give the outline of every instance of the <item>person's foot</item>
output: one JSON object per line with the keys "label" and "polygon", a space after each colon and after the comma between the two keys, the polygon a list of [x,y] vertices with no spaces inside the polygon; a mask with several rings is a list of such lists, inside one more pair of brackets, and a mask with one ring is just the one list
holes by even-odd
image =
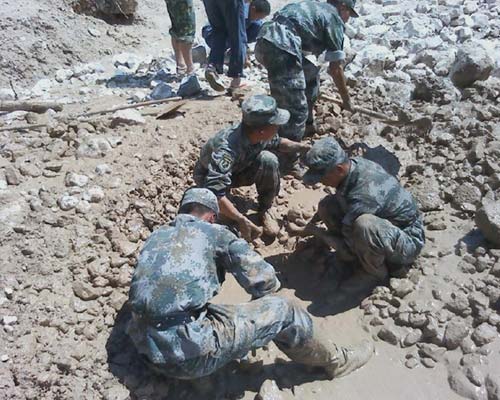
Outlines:
{"label": "person's foot", "polygon": [[217,91],[222,92],[226,89],[222,81],[216,71],[214,67],[210,66],[205,70],[205,78],[213,89]]}
{"label": "person's foot", "polygon": [[339,359],[339,361],[332,366],[324,367],[331,379],[345,376],[364,366],[374,354],[374,346],[372,342],[368,340],[363,340],[359,345],[349,348],[342,348],[339,352],[343,354]]}
{"label": "person's foot", "polygon": [[229,88],[232,90],[244,88],[251,86],[252,86],[250,82],[244,79],[240,78],[232,78],[231,84],[230,84]]}
{"label": "person's foot", "polygon": [[290,175],[299,180],[301,180],[304,175],[306,171],[306,168],[303,167],[297,159],[296,163],[295,161],[288,172],[288,175]]}
{"label": "person's foot", "polygon": [[280,227],[276,219],[269,210],[265,210],[267,211],[260,213],[260,217],[264,234],[267,236],[274,238],[275,237],[279,234],[280,228]]}
{"label": "person's foot", "polygon": [[182,77],[187,74],[187,69],[186,65],[180,64],[178,64],[176,68],[176,74],[178,77]]}
{"label": "person's foot", "polygon": [[192,66],[187,66],[185,74],[189,76],[194,74],[196,71],[196,69],[194,65],[190,65]]}

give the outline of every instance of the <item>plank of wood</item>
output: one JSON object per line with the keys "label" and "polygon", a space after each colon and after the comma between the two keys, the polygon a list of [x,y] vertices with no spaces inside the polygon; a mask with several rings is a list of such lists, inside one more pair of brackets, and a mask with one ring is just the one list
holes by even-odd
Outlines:
{"label": "plank of wood", "polygon": [[63,105],[59,103],[55,102],[35,101],[0,101],[0,111],[8,112],[19,111],[25,111],[39,113],[45,113],[47,110],[52,109],[56,111],[63,111]]}
{"label": "plank of wood", "polygon": [[[142,107],[159,104],[182,100],[182,97],[172,97],[172,98],[157,100],[124,105],[108,109],[84,113],[71,117],[70,120],[78,120],[82,118],[88,118],[88,117],[102,114],[111,113],[119,110]],[[5,131],[9,131],[32,130],[49,126],[46,124],[37,124],[35,125],[27,125],[11,126],[0,128],[0,132]],[[68,118],[68,116],[61,116],[61,118]],[[182,103],[179,107],[185,103],[181,102]]]}
{"label": "plank of wood", "polygon": [[166,119],[173,115],[176,111],[187,103],[187,100],[183,100],[185,101],[180,101],[174,104],[169,106],[165,109],[161,111],[161,113],[156,117],[157,121],[159,119]]}

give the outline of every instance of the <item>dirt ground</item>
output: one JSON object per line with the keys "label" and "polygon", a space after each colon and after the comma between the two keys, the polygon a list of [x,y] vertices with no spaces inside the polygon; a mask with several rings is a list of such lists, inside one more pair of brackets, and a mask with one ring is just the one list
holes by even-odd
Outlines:
{"label": "dirt ground", "polygon": [[[376,354],[367,366],[345,378],[330,380],[320,371],[310,370],[289,361],[273,344],[248,356],[248,360],[235,361],[208,378],[190,382],[167,380],[146,369],[123,330],[129,316],[126,303],[130,280],[140,247],[155,228],[173,219],[183,191],[193,183],[191,173],[202,143],[217,131],[241,118],[238,102],[209,91],[187,102],[170,120],[155,119],[168,105],[141,108],[144,121],[119,123],[111,114],[79,121],[68,118],[55,119],[56,114],[6,113],[0,115],[0,129],[13,125],[51,122],[48,128],[0,132],[0,379],[0,399],[254,399],[266,379],[276,381],[283,399],[447,399],[495,400],[500,398],[500,313],[500,250],[486,240],[474,223],[474,214],[486,198],[499,199],[499,81],[478,82],[467,95],[449,102],[412,101],[402,109],[409,117],[426,117],[433,125],[393,127],[360,114],[351,115],[325,100],[316,105],[317,135],[311,140],[330,134],[349,147],[360,143],[372,149],[384,145],[383,163],[397,155],[397,175],[421,203],[426,225],[427,245],[406,279],[395,279],[361,301],[342,308],[336,300],[335,283],[328,269],[331,252],[313,240],[289,238],[285,223],[297,214],[307,218],[327,191],[322,187],[306,188],[298,181],[286,176],[274,209],[283,228],[275,241],[259,240],[254,247],[277,269],[283,288],[280,295],[297,298],[340,344],[349,345],[367,337],[375,340]],[[148,55],[168,57],[168,21],[162,0],[141,1],[137,19],[121,26],[90,17],[73,13],[68,0],[55,7],[48,0],[18,1],[0,0],[1,25],[0,86],[8,89],[10,78],[21,95],[60,100],[65,103],[64,115],[109,108],[150,92],[150,88],[129,80],[120,86],[109,85],[115,75],[114,56],[125,50],[143,59]],[[351,91],[356,104],[396,115],[388,94],[379,87],[354,80]],[[103,69],[55,83],[37,93],[32,84],[42,78],[53,78],[58,70],[98,62]],[[229,275],[215,302],[237,303],[250,299]],[[255,206],[253,187],[234,191],[233,197],[240,208],[252,213]],[[451,345],[452,326],[463,327],[458,345]],[[266,89],[265,73],[258,68],[252,78]],[[332,82],[322,74],[322,92],[332,95]],[[198,21],[203,21],[203,3],[196,2]],[[99,36],[89,35],[89,26],[101,32]]]}

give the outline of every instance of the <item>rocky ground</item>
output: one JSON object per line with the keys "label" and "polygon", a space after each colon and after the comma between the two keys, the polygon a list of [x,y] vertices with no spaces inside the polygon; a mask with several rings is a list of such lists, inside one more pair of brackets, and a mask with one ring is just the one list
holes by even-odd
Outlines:
{"label": "rocky ground", "polygon": [[[2,264],[0,284],[0,397],[16,399],[90,399],[240,398],[285,399],[401,399],[500,399],[500,326],[500,112],[499,7],[494,1],[456,1],[423,2],[365,1],[359,6],[361,17],[348,26],[346,44],[351,61],[347,69],[355,104],[419,123],[391,126],[358,113],[353,115],[322,99],[316,107],[318,135],[335,135],[348,147],[362,144],[380,160],[380,144],[400,159],[394,171],[417,198],[424,213],[428,242],[421,257],[405,279],[394,279],[351,308],[339,309],[328,271],[329,252],[311,240],[289,238],[285,222],[305,223],[325,191],[323,187],[308,188],[287,176],[274,209],[283,227],[276,241],[260,240],[254,246],[279,270],[284,296],[295,296],[330,330],[337,341],[347,344],[370,334],[377,342],[377,353],[371,363],[354,375],[330,382],[318,371],[309,371],[291,363],[272,345],[228,366],[210,378],[194,382],[167,381],[146,371],[123,332],[128,287],[139,248],[154,228],[172,219],[184,189],[192,184],[191,171],[202,143],[214,132],[239,118],[238,102],[226,96],[216,97],[201,79],[185,83],[190,99],[171,119],[156,120],[168,104],[75,120],[77,114],[148,99],[174,96],[182,84],[170,75],[175,65],[159,36],[169,28],[163,1],[139,1],[138,16],[123,26],[73,12],[69,1],[54,8],[48,1],[20,2],[2,1],[1,60],[1,98],[51,99],[65,104],[63,113],[36,114],[19,111],[0,115],[0,257]],[[234,302],[248,299],[230,277],[217,302]],[[240,207],[253,212],[252,188],[233,193]],[[16,125],[48,123],[46,128],[17,131],[1,129]],[[265,89],[265,73],[256,66],[249,78]],[[333,95],[331,80],[324,75],[322,93]],[[197,59],[203,62],[203,52],[198,50]],[[12,78],[15,94],[7,82]]]}

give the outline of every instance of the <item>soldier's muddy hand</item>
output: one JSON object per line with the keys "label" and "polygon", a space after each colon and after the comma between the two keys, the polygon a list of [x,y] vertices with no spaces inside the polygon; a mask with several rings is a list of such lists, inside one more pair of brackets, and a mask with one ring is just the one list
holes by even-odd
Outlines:
{"label": "soldier's muddy hand", "polygon": [[249,242],[251,242],[256,239],[262,235],[262,229],[253,223],[247,218],[245,216],[241,216],[237,221],[240,232],[242,237]]}

